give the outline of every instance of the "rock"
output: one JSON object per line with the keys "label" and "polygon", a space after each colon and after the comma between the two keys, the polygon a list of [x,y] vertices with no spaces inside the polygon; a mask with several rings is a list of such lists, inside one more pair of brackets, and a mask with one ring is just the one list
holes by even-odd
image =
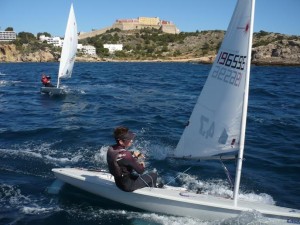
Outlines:
{"label": "rock", "polygon": [[281,49],[272,49],[271,57],[279,57],[281,54]]}
{"label": "rock", "polygon": [[16,62],[17,60],[18,51],[16,50],[16,46],[12,44],[4,44],[0,45],[0,61],[5,62]]}
{"label": "rock", "polygon": [[0,62],[45,62],[56,61],[55,57],[52,55],[49,49],[44,50],[46,51],[40,50],[39,50],[35,52],[25,53],[21,53],[17,50],[15,45],[13,44],[0,44]]}

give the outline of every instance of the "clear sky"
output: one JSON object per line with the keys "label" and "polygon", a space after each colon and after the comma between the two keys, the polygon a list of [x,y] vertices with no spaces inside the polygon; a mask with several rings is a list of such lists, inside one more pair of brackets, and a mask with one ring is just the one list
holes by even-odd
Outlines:
{"label": "clear sky", "polygon": [[[73,2],[79,31],[89,32],[93,29],[100,29],[111,25],[118,19],[136,18],[140,16],[149,17],[158,17],[161,19],[171,21],[182,31],[187,32],[193,32],[197,30],[226,30],[237,0],[47,0],[0,0],[0,30],[4,30],[8,27],[13,27],[15,32],[19,33],[23,31],[35,34],[39,32],[47,32],[54,36],[64,36],[65,28],[71,3]],[[292,35],[300,35],[300,0],[256,0],[256,5],[254,27],[255,32],[262,30],[266,31]]]}

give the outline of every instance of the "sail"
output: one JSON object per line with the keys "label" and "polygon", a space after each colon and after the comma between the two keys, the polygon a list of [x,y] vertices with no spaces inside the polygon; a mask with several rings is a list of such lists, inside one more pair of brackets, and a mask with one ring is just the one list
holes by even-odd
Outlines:
{"label": "sail", "polygon": [[77,30],[77,25],[74,11],[72,3],[70,10],[66,29],[65,34],[62,50],[60,62],[58,78],[70,78],[71,76],[77,50],[78,39]]}
{"label": "sail", "polygon": [[236,6],[225,36],[204,86],[190,117],[188,124],[185,129],[175,150],[174,157],[197,158],[204,158],[219,154],[235,152],[239,150],[241,137],[245,132],[245,128],[242,129],[242,122],[244,106],[244,96],[248,83],[249,76],[253,26],[251,20],[252,4],[252,0],[239,0]]}

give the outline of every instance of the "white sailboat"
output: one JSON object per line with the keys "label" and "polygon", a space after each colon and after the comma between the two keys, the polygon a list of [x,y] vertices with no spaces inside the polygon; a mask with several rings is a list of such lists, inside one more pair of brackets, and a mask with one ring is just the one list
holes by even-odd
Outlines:
{"label": "white sailboat", "polygon": [[60,94],[64,93],[64,89],[60,87],[60,80],[62,79],[66,79],[71,77],[75,60],[76,56],[77,48],[78,41],[77,26],[75,15],[73,7],[73,4],[71,4],[65,35],[61,54],[59,69],[58,75],[57,86],[55,87],[41,87],[41,92],[44,93],[56,94]]}
{"label": "white sailboat", "polygon": [[247,110],[251,52],[254,16],[254,0],[238,0],[235,10],[222,44],[205,84],[190,118],[189,122],[178,144],[173,157],[195,159],[212,158],[221,154],[238,154],[238,163],[234,188],[234,195],[232,199],[188,192],[182,188],[167,186],[163,188],[143,188],[130,193],[122,191],[115,186],[113,177],[108,172],[91,171],[75,168],[58,168],[52,170],[58,179],[82,189],[108,199],[149,211],[174,215],[200,218],[206,221],[219,220],[235,217],[243,212],[256,210],[266,217],[272,220],[271,224],[300,223],[300,211],[295,209],[281,207],[258,202],[254,202],[238,199],[245,135]]}

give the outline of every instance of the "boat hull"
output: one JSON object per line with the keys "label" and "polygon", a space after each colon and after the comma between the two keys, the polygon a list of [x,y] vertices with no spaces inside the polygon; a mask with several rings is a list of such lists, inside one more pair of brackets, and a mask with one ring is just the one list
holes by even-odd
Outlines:
{"label": "boat hull", "polygon": [[235,217],[245,211],[258,211],[268,218],[272,218],[272,224],[283,224],[287,223],[291,224],[291,222],[300,223],[300,211],[292,209],[259,203],[240,200],[235,208],[233,200],[224,198],[193,193],[181,188],[172,187],[168,186],[164,188],[144,188],[131,192],[126,192],[122,191],[116,187],[113,177],[109,173],[98,171],[93,171],[77,168],[58,168],[52,170],[57,178],[62,181],[84,190],[105,198],[141,209],[153,212],[179,216],[198,218],[209,221],[226,219]]}
{"label": "boat hull", "polygon": [[52,95],[61,95],[65,94],[65,90],[63,88],[51,87],[41,87],[40,90],[41,93]]}

